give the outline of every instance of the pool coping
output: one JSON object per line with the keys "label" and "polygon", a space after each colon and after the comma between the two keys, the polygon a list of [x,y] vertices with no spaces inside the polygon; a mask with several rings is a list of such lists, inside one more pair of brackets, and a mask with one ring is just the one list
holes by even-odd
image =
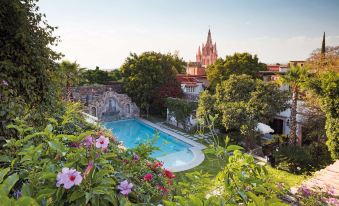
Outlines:
{"label": "pool coping", "polygon": [[[189,139],[185,137],[160,126],[153,123],[145,119],[139,118],[134,118],[158,130],[168,134],[179,140],[180,140],[192,146],[192,147],[187,148],[192,152],[193,156],[193,160],[189,163],[185,165],[174,167],[167,168],[174,172],[179,172],[191,169],[199,165],[204,161],[205,157],[204,153],[201,151],[207,147],[199,143]],[[170,155],[172,154],[167,154]]]}

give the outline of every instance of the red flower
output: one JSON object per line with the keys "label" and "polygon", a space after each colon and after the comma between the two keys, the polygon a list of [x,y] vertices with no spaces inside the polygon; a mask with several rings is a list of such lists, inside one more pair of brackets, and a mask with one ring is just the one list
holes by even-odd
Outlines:
{"label": "red flower", "polygon": [[149,173],[145,175],[143,179],[148,182],[150,182],[151,181],[153,177],[152,174]]}
{"label": "red flower", "polygon": [[157,185],[158,188],[162,191],[164,192],[162,193],[168,193],[168,189],[166,187],[159,185]]}
{"label": "red flower", "polygon": [[161,162],[155,162],[152,167],[153,170],[163,166],[163,163]]}
{"label": "red flower", "polygon": [[164,171],[164,175],[168,178],[170,179],[175,178],[175,175],[170,171],[166,169]]}

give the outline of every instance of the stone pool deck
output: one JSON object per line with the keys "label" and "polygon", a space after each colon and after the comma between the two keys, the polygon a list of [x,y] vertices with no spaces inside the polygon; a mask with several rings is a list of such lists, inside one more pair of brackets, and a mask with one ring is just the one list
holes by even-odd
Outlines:
{"label": "stone pool deck", "polygon": [[190,139],[194,141],[202,140],[206,142],[208,144],[212,143],[211,137],[212,139],[212,134],[209,132],[210,133],[198,134],[191,135],[172,128],[168,126],[163,122],[157,122],[159,123],[155,123],[155,124],[160,126],[161,127],[178,134],[184,136],[186,138]]}

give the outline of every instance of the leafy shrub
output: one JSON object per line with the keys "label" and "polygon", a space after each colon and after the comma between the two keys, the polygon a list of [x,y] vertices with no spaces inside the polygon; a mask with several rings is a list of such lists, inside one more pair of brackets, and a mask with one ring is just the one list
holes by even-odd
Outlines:
{"label": "leafy shrub", "polygon": [[275,162],[276,162],[278,168],[294,173],[299,174],[314,171],[327,165],[331,162],[331,158],[326,146],[326,145],[316,142],[306,146],[288,145],[284,145],[280,147],[277,151],[274,151]]}
{"label": "leafy shrub", "polygon": [[[47,126],[42,130],[28,126],[23,120],[17,120],[17,124],[9,126],[18,131],[18,137],[7,140],[0,152],[1,180],[4,184],[11,183],[4,192],[0,192],[0,199],[6,199],[9,205],[16,201],[29,201],[43,205],[126,205],[132,203],[147,203],[152,202],[157,203],[170,196],[174,177],[172,173],[162,167],[162,163],[150,158],[149,155],[154,148],[149,144],[144,144],[132,150],[128,150],[107,131],[98,130],[83,121],[80,114],[75,108],[65,110],[64,114],[56,118],[49,118]],[[87,130],[83,128],[91,128],[94,130]]]}
{"label": "leafy shrub", "polygon": [[315,205],[319,206],[334,205],[339,205],[339,197],[334,195],[334,191],[333,188],[327,188],[326,192],[324,189],[318,188],[313,188],[311,189],[303,185],[299,187],[297,192],[295,196],[297,200],[299,205],[304,206]]}
{"label": "leafy shrub", "polygon": [[[216,155],[222,157],[227,163],[223,169],[218,174],[214,180],[210,179],[208,174],[204,174],[200,172],[195,172],[186,174],[186,178],[191,181],[180,182],[177,184],[176,191],[179,195],[174,197],[174,201],[165,201],[165,205],[171,206],[186,205],[198,206],[199,205],[282,205],[286,205],[278,198],[285,193],[284,185],[275,185],[269,178],[267,174],[267,170],[262,166],[255,163],[253,157],[250,155],[240,152],[241,147],[234,145],[226,146],[226,149],[220,147],[210,148],[207,152],[212,152]],[[228,154],[233,153],[232,156]]]}

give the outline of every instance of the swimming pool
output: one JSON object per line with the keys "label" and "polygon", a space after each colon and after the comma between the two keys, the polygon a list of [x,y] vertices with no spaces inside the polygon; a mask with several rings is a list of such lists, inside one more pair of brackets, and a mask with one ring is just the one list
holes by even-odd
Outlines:
{"label": "swimming pool", "polygon": [[164,167],[171,169],[174,171],[181,171],[187,168],[192,168],[196,164],[201,163],[204,158],[201,155],[196,148],[197,146],[201,149],[203,146],[191,140],[186,139],[183,137],[178,137],[178,135],[159,127],[145,120],[129,119],[131,120],[124,120],[108,122],[105,122],[104,125],[107,129],[111,129],[113,134],[128,148],[134,148],[139,144],[144,143],[148,141],[153,139],[156,134],[158,134],[158,136],[155,140],[154,146],[158,147],[161,150],[154,151],[151,156],[159,160],[164,162]]}

